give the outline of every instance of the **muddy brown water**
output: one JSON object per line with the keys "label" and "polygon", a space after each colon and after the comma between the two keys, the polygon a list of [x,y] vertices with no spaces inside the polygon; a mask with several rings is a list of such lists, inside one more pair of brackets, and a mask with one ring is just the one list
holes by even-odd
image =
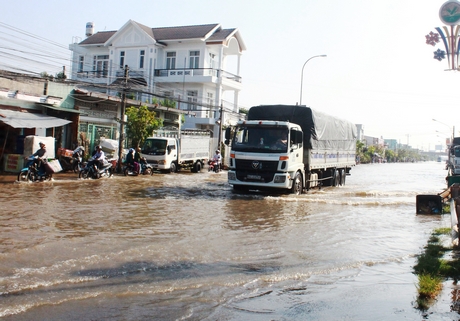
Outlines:
{"label": "muddy brown water", "polygon": [[[116,176],[99,180],[78,180],[76,174],[55,174],[55,181],[40,183],[15,183],[13,175],[0,178],[1,211],[0,216],[0,319],[5,320],[372,320],[424,320],[424,314],[415,308],[417,278],[411,270],[434,228],[450,226],[450,215],[416,215],[416,194],[437,194],[445,189],[445,171],[441,163],[358,165],[353,169],[344,186],[311,191],[300,196],[253,193],[234,193],[226,181],[226,173],[183,173],[133,177]],[[428,312],[431,320],[451,320],[460,317],[451,307],[455,303],[456,285],[446,280],[443,293]]]}

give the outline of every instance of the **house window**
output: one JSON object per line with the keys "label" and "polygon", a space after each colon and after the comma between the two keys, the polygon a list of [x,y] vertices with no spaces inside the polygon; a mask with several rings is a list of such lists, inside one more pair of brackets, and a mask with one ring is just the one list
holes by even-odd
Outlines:
{"label": "house window", "polygon": [[213,111],[214,105],[213,93],[209,93],[208,91],[207,96],[207,101],[208,107],[206,111],[206,118],[210,118],[211,113],[212,109]]}
{"label": "house window", "polygon": [[175,69],[176,59],[176,52],[167,52],[166,67],[166,69],[170,70],[171,69]]}
{"label": "house window", "polygon": [[98,55],[93,57],[93,72],[95,73],[95,77],[99,78],[103,77],[107,77],[108,73],[109,55]]}
{"label": "house window", "polygon": [[145,51],[146,50],[140,50],[140,58],[139,67],[140,69],[144,68]]}
{"label": "house window", "polygon": [[215,67],[215,55],[211,53],[209,53],[209,65],[211,69],[214,69]]}
{"label": "house window", "polygon": [[195,69],[199,68],[199,58],[200,52],[198,51],[191,51],[189,52],[190,56],[189,63],[189,68],[191,69]]}
{"label": "house window", "polygon": [[187,99],[188,103],[187,110],[197,110],[197,104],[196,106],[198,93],[197,91],[187,91]]}
{"label": "house window", "polygon": [[120,54],[120,69],[123,69],[124,68],[125,56],[125,51],[121,51]]}
{"label": "house window", "polygon": [[78,72],[83,72],[84,62],[84,56],[79,56],[78,68]]}

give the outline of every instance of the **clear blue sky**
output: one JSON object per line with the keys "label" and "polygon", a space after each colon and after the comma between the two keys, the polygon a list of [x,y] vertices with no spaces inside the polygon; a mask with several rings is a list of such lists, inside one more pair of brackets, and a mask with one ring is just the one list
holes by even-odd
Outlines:
{"label": "clear blue sky", "polygon": [[[355,123],[364,125],[365,135],[394,139],[426,150],[444,142],[456,126],[456,135],[460,137],[460,72],[446,71],[448,67],[447,60],[439,61],[433,59],[433,51],[444,48],[439,44],[434,47],[425,44],[425,35],[443,25],[439,17],[439,9],[445,0],[390,0],[380,1],[358,0],[272,0],[233,0],[229,1],[209,0],[176,0],[104,1],[27,0],[18,2],[10,1],[2,3],[2,19],[0,23],[0,68],[4,68],[5,47],[19,46],[21,41],[34,35],[34,41],[28,44],[30,51],[43,47],[70,60],[70,54],[66,49],[76,36],[84,38],[86,22],[95,22],[95,31],[118,30],[130,19],[151,27],[221,23],[224,28],[238,28],[247,47],[242,57],[241,68],[243,87],[240,96],[240,104],[245,107],[262,104],[295,104],[300,98],[301,69],[306,60],[315,55],[327,54],[327,58],[314,58],[305,65],[302,103],[319,110],[345,118]],[[50,61],[48,68],[40,68],[54,74],[59,71],[60,62]],[[18,59],[12,62],[25,70],[32,70],[32,63]],[[29,33],[25,35],[9,29],[5,24]],[[15,42],[7,38],[15,35]]]}

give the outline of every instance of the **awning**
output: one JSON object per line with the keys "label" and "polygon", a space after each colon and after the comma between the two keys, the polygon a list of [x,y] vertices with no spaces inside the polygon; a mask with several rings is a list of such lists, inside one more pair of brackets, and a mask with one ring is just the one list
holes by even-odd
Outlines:
{"label": "awning", "polygon": [[23,112],[0,109],[0,121],[15,128],[45,128],[60,127],[65,125],[72,122],[71,121],[42,114]]}
{"label": "awning", "polygon": [[83,114],[86,112],[78,110],[70,108],[66,108],[54,106],[43,104],[39,104],[40,106],[58,111],[65,112],[81,114]]}

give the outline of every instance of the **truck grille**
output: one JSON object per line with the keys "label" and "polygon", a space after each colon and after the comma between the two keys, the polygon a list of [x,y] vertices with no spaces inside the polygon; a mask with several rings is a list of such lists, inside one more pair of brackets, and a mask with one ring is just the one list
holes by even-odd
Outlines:
{"label": "truck grille", "polygon": [[236,173],[237,179],[241,181],[252,182],[263,182],[267,183],[272,181],[277,170],[278,165],[279,161],[267,161],[245,160],[236,160]]}

